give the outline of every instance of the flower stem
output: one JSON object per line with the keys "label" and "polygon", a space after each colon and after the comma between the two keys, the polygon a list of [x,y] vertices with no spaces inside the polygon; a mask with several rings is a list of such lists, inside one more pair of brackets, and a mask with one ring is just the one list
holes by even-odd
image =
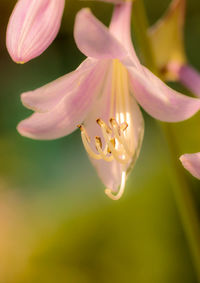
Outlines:
{"label": "flower stem", "polygon": [[[168,151],[171,163],[170,170],[171,168],[171,175],[173,182],[172,186],[177,205],[182,223],[188,242],[193,259],[194,264],[196,271],[198,282],[200,282],[200,229],[198,216],[193,198],[191,192],[187,177],[184,170],[180,164],[179,159],[179,152],[175,136],[174,135],[172,127],[170,124],[158,122],[164,134],[167,144]],[[146,13],[144,6],[143,0],[135,0],[133,4],[133,20],[132,22],[134,29],[136,39],[140,47],[141,54],[143,59],[146,66],[157,75],[160,73],[156,66],[153,52],[152,48],[151,43],[147,34],[148,24]]]}
{"label": "flower stem", "polygon": [[160,126],[164,134],[168,149],[169,157],[169,161],[171,161],[170,174],[173,181],[172,187],[173,187],[174,194],[181,219],[188,242],[193,258],[194,265],[195,265],[198,282],[200,282],[200,233],[199,218],[196,209],[196,205],[191,194],[190,185],[189,187],[188,179],[182,166],[179,160],[179,156],[180,156],[178,147],[176,139],[172,128],[170,124],[159,122]]}

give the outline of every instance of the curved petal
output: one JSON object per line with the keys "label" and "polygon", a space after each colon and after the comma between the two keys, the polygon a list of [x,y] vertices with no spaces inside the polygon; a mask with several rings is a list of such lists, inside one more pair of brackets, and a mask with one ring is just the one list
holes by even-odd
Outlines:
{"label": "curved petal", "polygon": [[188,65],[184,65],[180,67],[178,74],[180,82],[184,85],[190,90],[198,97],[200,97],[200,73],[196,70],[190,66]]}
{"label": "curved petal", "polygon": [[[127,129],[130,141],[134,146],[134,153],[132,157],[131,162],[126,164],[122,164],[115,160],[108,162],[101,159],[97,160],[89,156],[90,159],[97,172],[99,177],[105,186],[107,188],[114,192],[117,192],[121,184],[123,177],[123,172],[129,173],[134,166],[136,162],[139,155],[142,143],[144,130],[144,123],[142,115],[140,110],[134,98],[130,95],[129,106],[130,111],[129,114],[129,125]],[[93,151],[97,153],[94,140],[96,136],[100,137],[102,142],[102,146],[104,149],[105,142],[100,126],[96,123],[96,119],[100,118],[109,125],[109,119],[115,117],[115,113],[111,113],[111,86],[112,82],[111,73],[107,77],[107,81],[100,97],[96,100],[89,114],[84,121],[84,126],[91,141],[90,145]]]}
{"label": "curved petal", "polygon": [[134,49],[131,36],[131,19],[132,5],[132,1],[127,1],[123,3],[124,4],[114,6],[114,9],[109,29],[114,36],[126,47],[127,52],[130,56],[132,60],[132,65],[133,63],[136,67],[141,68],[141,65]]}
{"label": "curved petal", "polygon": [[50,111],[45,113],[35,113],[30,117],[19,123],[18,128],[19,133],[24,136],[34,139],[55,139],[66,135],[72,132],[76,129],[77,125],[81,123],[87,114],[100,90],[102,83],[102,78],[105,73],[107,66],[104,61],[104,64],[99,64],[94,68],[92,70],[85,79],[80,85],[79,88],[72,91],[65,96],[57,106]]}
{"label": "curved petal", "polygon": [[180,160],[185,169],[189,171],[193,176],[199,179],[200,179],[200,151],[199,153],[189,154],[185,154],[180,157]]}
{"label": "curved petal", "polygon": [[60,26],[65,3],[65,0],[41,0],[19,0],[16,5],[12,13],[8,24],[6,40],[6,44],[10,55],[15,62],[24,63],[40,55],[52,42],[56,36]]}
{"label": "curved petal", "polygon": [[90,10],[85,8],[78,12],[75,22],[74,33],[75,40],[78,47],[86,56],[91,57],[98,59],[107,58],[122,58],[127,57],[127,52],[121,44],[111,33],[108,28],[103,25],[91,12]]}
{"label": "curved petal", "polygon": [[90,59],[86,59],[76,70],[59,78],[56,80],[33,91],[26,92],[21,95],[21,99],[24,106],[28,108],[37,112],[46,112],[52,110],[68,93],[77,89],[86,76],[90,73],[92,68],[97,64],[96,61]]}
{"label": "curved petal", "polygon": [[143,72],[140,72],[133,67],[127,67],[129,72],[130,81],[130,85],[134,95],[139,104],[152,116],[157,119],[162,121],[171,122],[177,122],[185,120],[189,118],[199,111],[200,107],[200,99],[190,97],[183,95],[176,91],[172,89],[165,84],[157,77],[151,72],[147,68],[143,67]]}

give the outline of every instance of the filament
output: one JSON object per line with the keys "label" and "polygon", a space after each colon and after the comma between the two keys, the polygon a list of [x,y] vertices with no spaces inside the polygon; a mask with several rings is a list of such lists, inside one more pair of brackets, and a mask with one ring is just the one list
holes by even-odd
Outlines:
{"label": "filament", "polygon": [[92,149],[91,145],[91,141],[83,125],[78,125],[79,129],[80,127],[83,144],[89,156],[97,160],[101,160],[102,159],[107,162],[111,162],[111,161],[115,160],[121,164],[128,164],[130,161],[132,156],[125,139],[124,135],[124,131],[128,128],[128,124],[126,123],[119,125],[115,119],[111,117],[110,122],[111,128],[101,119],[96,120],[97,124],[101,127],[102,135],[105,141],[105,146],[103,150],[102,145],[102,141],[100,137],[95,137],[94,145],[96,146],[97,153]]}
{"label": "filament", "polygon": [[114,159],[112,155],[109,156],[105,153],[108,153],[108,148],[106,145],[105,148],[106,149],[102,150],[102,146],[101,139],[98,137],[95,138],[95,143],[97,150],[99,153],[102,159],[108,162],[114,161],[112,160]]}

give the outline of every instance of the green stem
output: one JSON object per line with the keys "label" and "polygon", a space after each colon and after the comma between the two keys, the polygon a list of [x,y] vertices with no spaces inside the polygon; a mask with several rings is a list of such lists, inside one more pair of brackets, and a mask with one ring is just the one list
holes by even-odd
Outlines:
{"label": "green stem", "polygon": [[171,161],[171,165],[170,170],[171,179],[174,181],[172,185],[177,205],[181,218],[181,219],[191,252],[193,257],[193,261],[195,266],[198,280],[200,283],[200,231],[199,218],[196,209],[196,205],[191,194],[191,192],[189,184],[188,179],[185,173],[185,169],[183,169],[179,160],[180,155],[176,139],[172,128],[170,124],[164,123],[160,123],[161,128],[167,142],[169,161]]}
{"label": "green stem", "polygon": [[[158,122],[165,136],[167,143],[168,152],[170,157],[171,165],[171,176],[174,181],[172,185],[174,192],[174,194],[181,219],[191,252],[199,283],[200,281],[200,229],[198,216],[195,205],[184,169],[181,167],[179,160],[179,152],[175,137],[171,125]],[[133,7],[133,21],[132,23],[134,27],[136,39],[139,45],[145,65],[150,69],[156,74],[159,73],[156,67],[154,56],[152,49],[151,43],[147,34],[148,24],[147,16],[146,15],[143,0],[135,0]]]}

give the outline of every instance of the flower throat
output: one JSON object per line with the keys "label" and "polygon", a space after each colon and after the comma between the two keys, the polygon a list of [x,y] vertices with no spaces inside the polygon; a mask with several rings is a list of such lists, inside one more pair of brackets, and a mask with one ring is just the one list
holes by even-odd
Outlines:
{"label": "flower throat", "polygon": [[[134,141],[134,134],[130,111],[131,104],[130,103],[130,96],[128,84],[128,74],[126,70],[119,60],[114,59],[112,63],[112,80],[110,98],[109,113],[109,117],[108,121],[104,121],[101,117],[97,117],[96,121],[97,125],[101,128],[101,137],[95,135],[94,141],[91,140],[86,131],[84,125],[79,125],[81,132],[82,141],[85,148],[89,156],[94,159],[99,160],[103,160],[107,162],[115,161],[124,167],[122,182],[125,186],[126,171],[128,167],[132,160],[133,155],[135,150]],[[111,198],[118,199],[118,196],[109,195]],[[108,195],[108,188],[106,191]]]}

